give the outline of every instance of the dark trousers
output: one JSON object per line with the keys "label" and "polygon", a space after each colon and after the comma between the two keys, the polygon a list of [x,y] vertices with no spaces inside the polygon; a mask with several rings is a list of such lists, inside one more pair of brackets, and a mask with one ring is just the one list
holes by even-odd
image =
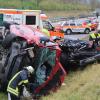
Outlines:
{"label": "dark trousers", "polygon": [[20,98],[15,95],[14,95],[10,93],[8,93],[8,100],[20,100]]}

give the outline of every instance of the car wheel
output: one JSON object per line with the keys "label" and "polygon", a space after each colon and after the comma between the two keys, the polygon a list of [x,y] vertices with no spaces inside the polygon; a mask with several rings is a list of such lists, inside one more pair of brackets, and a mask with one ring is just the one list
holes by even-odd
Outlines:
{"label": "car wheel", "polygon": [[66,31],[66,35],[68,35],[72,34],[72,33],[71,29],[67,29]]}
{"label": "car wheel", "polygon": [[87,34],[89,34],[90,30],[89,29],[85,29],[84,33]]}

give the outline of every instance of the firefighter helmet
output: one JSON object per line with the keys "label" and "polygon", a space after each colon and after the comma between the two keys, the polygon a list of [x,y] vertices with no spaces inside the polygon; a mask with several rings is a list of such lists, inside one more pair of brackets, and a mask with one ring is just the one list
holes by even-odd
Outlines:
{"label": "firefighter helmet", "polygon": [[28,66],[25,68],[29,71],[28,72],[32,74],[34,72],[34,68],[32,66]]}

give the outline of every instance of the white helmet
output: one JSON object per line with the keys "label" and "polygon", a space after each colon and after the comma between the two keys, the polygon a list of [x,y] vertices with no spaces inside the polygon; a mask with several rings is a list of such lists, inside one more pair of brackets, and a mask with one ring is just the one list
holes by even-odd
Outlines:
{"label": "white helmet", "polygon": [[56,41],[57,40],[61,40],[61,38],[57,36],[53,36],[52,35],[51,40]]}
{"label": "white helmet", "polygon": [[34,68],[31,66],[29,66],[25,68],[28,70],[29,73],[30,71],[31,75],[34,71]]}

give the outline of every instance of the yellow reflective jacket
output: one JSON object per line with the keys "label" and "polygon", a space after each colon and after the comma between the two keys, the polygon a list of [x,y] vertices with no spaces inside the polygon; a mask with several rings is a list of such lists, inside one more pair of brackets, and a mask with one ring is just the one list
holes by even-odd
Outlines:
{"label": "yellow reflective jacket", "polygon": [[27,84],[28,82],[28,75],[27,70],[23,70],[15,74],[11,80],[10,80],[8,84],[7,91],[8,92],[14,95],[19,96],[19,92],[20,92],[18,87],[21,86],[23,85],[21,84]]}
{"label": "yellow reflective jacket", "polygon": [[46,36],[50,37],[50,33],[47,29],[43,28],[42,31]]}
{"label": "yellow reflective jacket", "polygon": [[[89,36],[93,39],[100,38],[100,34],[98,33],[91,33]],[[96,37],[96,35],[97,35],[97,36]]]}

